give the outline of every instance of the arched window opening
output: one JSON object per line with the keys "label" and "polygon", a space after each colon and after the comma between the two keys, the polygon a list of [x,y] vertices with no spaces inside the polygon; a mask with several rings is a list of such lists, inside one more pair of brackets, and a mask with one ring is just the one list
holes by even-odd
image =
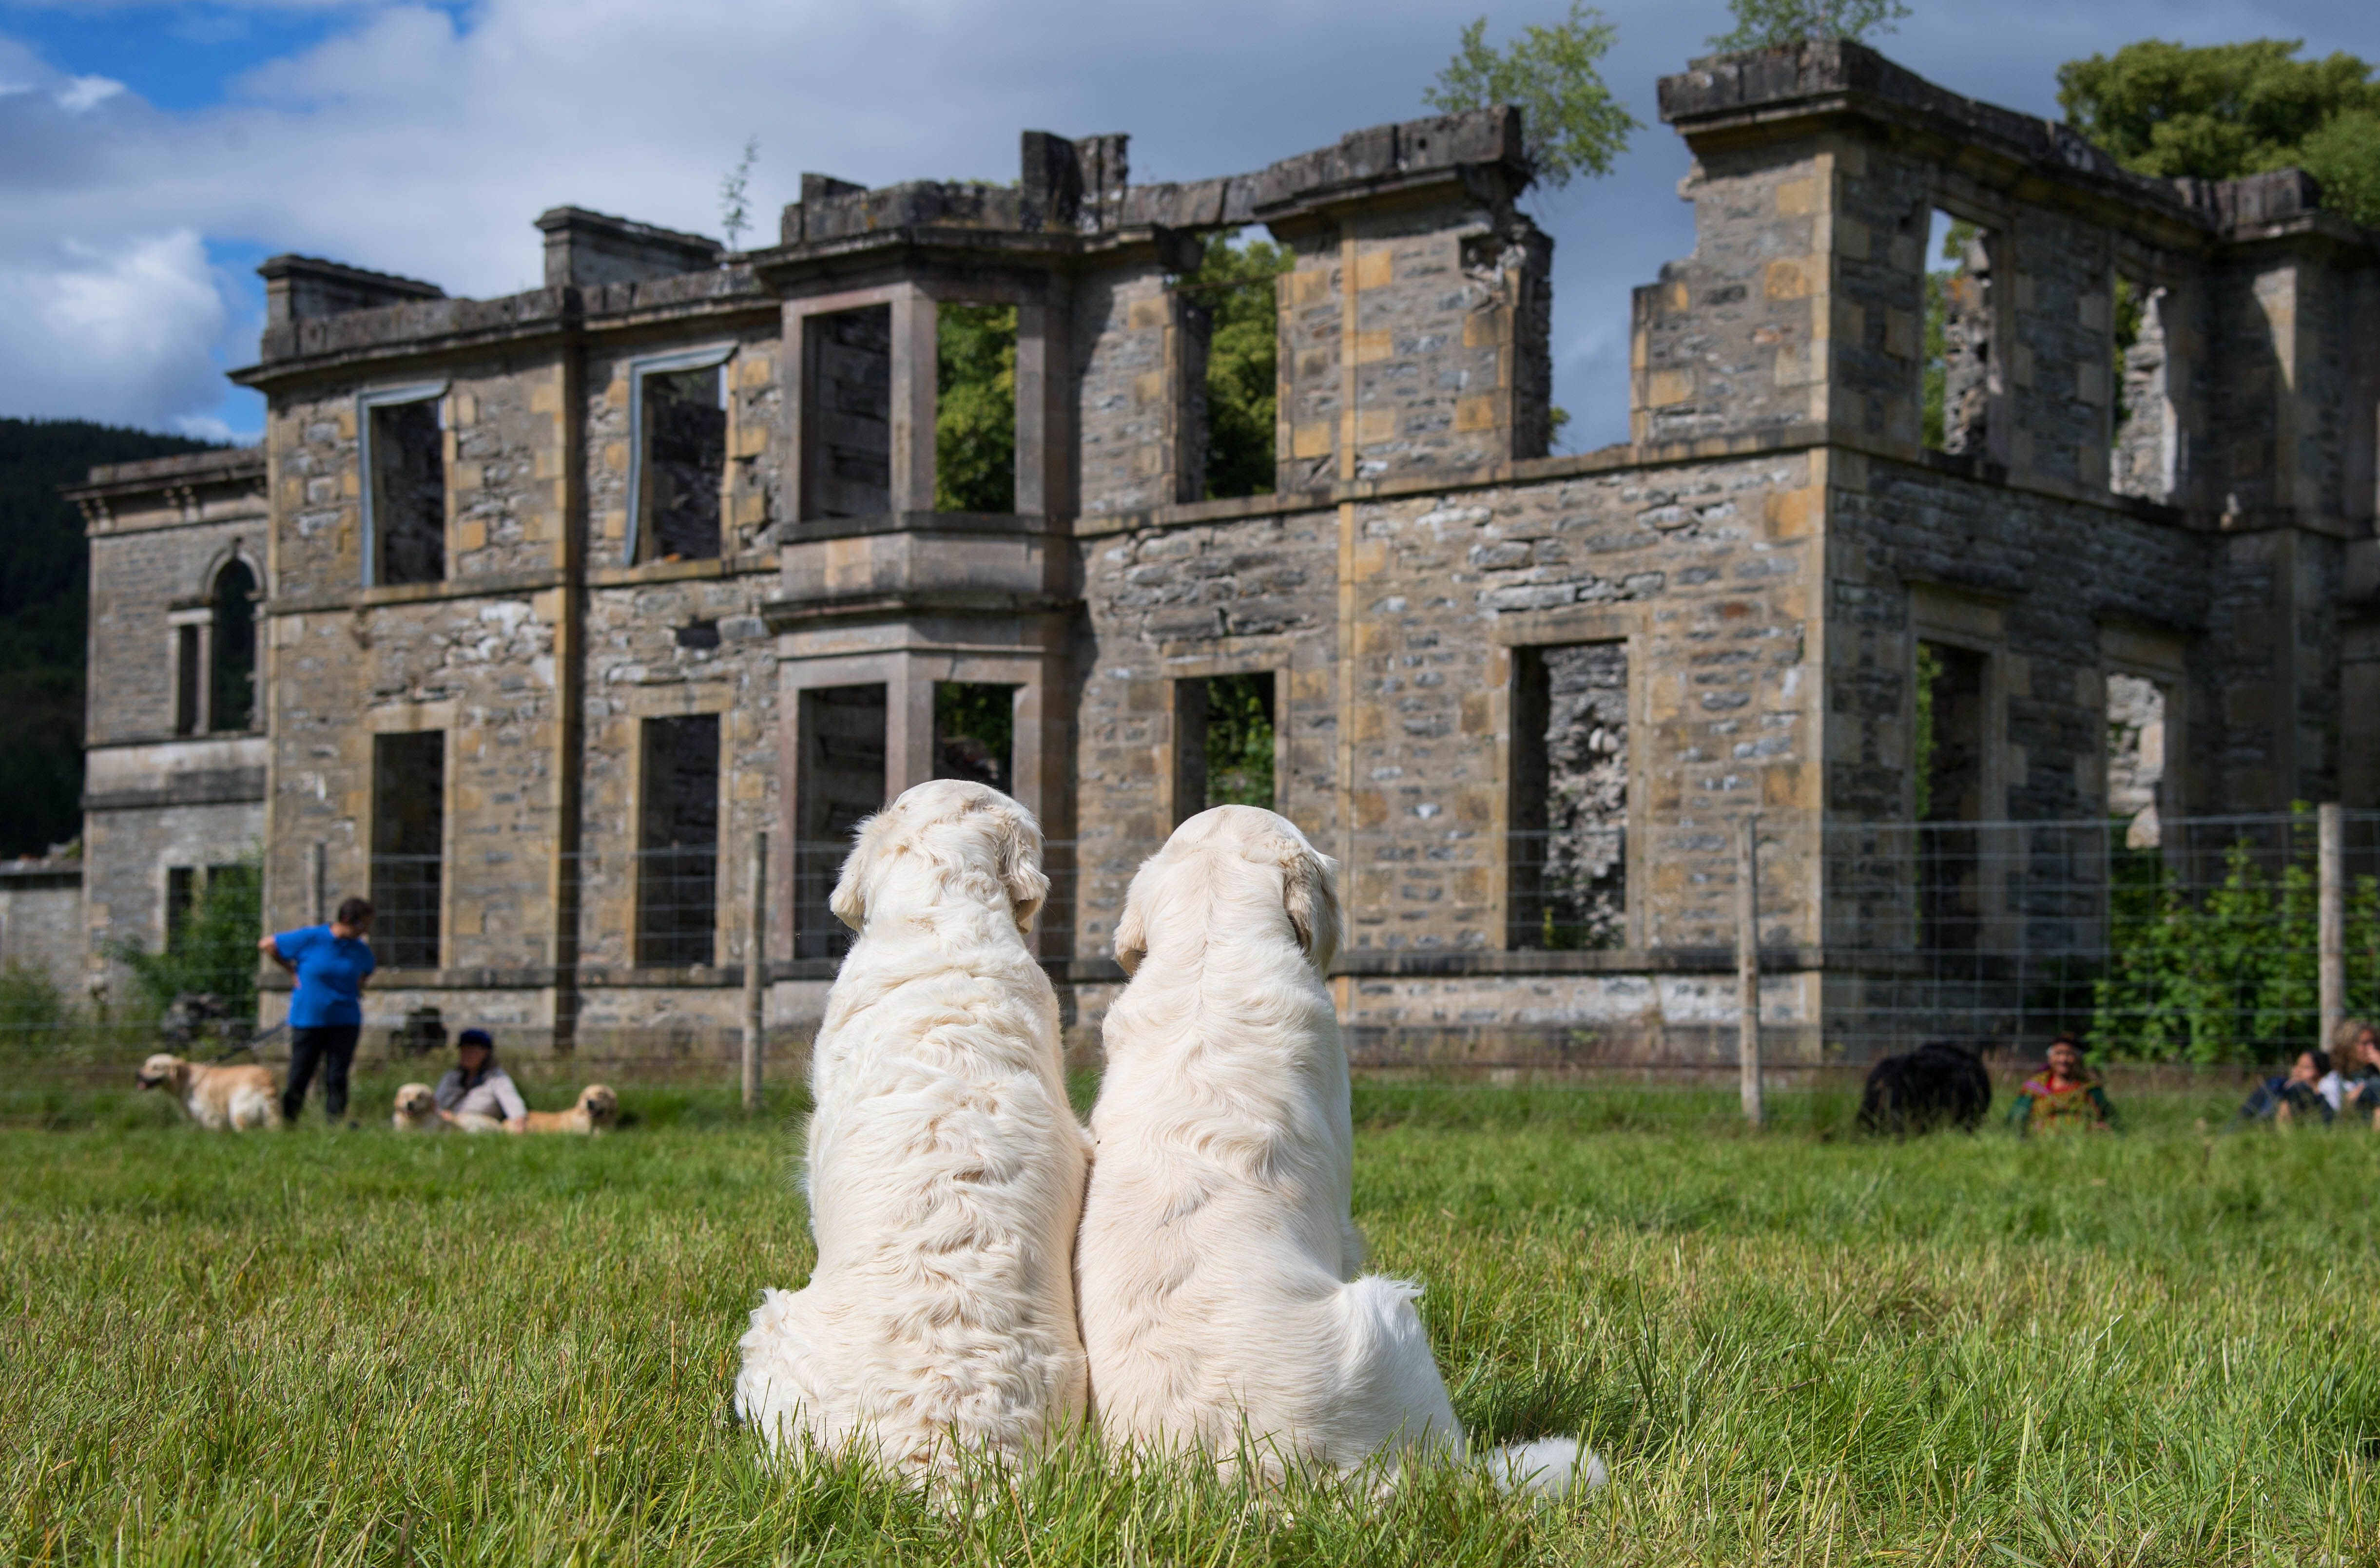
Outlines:
{"label": "arched window opening", "polygon": [[256,702],[256,576],[243,561],[234,559],[217,573],[212,595],[212,623],[209,730],[215,731],[242,731],[253,728]]}

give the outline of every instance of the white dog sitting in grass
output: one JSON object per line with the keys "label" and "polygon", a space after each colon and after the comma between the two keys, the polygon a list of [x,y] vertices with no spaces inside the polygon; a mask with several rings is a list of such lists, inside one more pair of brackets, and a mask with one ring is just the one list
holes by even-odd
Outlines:
{"label": "white dog sitting in grass", "polygon": [[[1091,1123],[1096,1150],[1077,1253],[1081,1317],[1097,1417],[1111,1439],[1199,1450],[1230,1466],[1245,1443],[1267,1476],[1316,1461],[1349,1472],[1378,1461],[1390,1472],[1429,1450],[1460,1457],[1466,1445],[1415,1308],[1416,1285],[1379,1275],[1359,1275],[1364,1244],[1351,1219],[1352,1140],[1349,1075],[1331,998],[1321,979],[1340,937],[1334,868],[1287,819],[1254,807],[1224,805],[1191,817],[1135,875],[1114,937],[1116,956],[1134,978],[1105,1016],[1106,1071]],[[1556,1491],[1601,1480],[1601,1466],[1572,1440],[1555,1439],[1498,1451],[1489,1458],[1500,1482]]]}
{"label": "white dog sitting in grass", "polygon": [[243,1130],[278,1127],[283,1119],[272,1074],[264,1067],[253,1065],[225,1066],[193,1063],[173,1055],[161,1053],[148,1057],[135,1078],[143,1090],[170,1086],[188,1115],[200,1126],[211,1129]]}
{"label": "white dog sitting in grass", "polygon": [[842,964],[813,1045],[807,1184],[819,1260],[804,1289],[767,1291],[743,1340],[736,1408],[775,1445],[809,1441],[829,1451],[856,1447],[915,1478],[953,1472],[965,1453],[1021,1459],[1084,1415],[1087,1380],[1069,1269],[1082,1199],[1087,1140],[1065,1096],[1055,994],[1025,937],[1047,892],[1038,825],[1017,802],[980,784],[944,779],[917,786],[863,825],[831,899],[832,912],[859,935]]}

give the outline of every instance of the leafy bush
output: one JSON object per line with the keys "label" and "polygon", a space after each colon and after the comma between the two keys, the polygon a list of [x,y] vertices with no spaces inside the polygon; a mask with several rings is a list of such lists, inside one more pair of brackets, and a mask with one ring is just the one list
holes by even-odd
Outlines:
{"label": "leafy bush", "polygon": [[108,955],[129,969],[135,1003],[148,1013],[162,1014],[182,992],[211,993],[222,998],[233,1018],[254,1019],[256,1007],[257,943],[262,933],[260,864],[252,859],[212,871],[187,915],[161,952],[151,952],[135,940],[110,943]]}
{"label": "leafy bush", "polygon": [[0,1051],[21,1052],[46,1050],[62,1042],[72,1015],[66,995],[44,971],[12,961],[0,967]]}
{"label": "leafy bush", "polygon": [[[2100,1056],[2208,1063],[2285,1058],[2319,1043],[2317,876],[2311,834],[2300,833],[2298,851],[2272,872],[2245,838],[2225,852],[2223,878],[2195,899],[2180,886],[2161,851],[2119,850],[2111,869],[2110,955],[2107,973],[2096,983],[2089,1044]],[[2357,877],[2346,892],[2347,1010],[2351,1015],[2380,1011],[2380,878]]]}

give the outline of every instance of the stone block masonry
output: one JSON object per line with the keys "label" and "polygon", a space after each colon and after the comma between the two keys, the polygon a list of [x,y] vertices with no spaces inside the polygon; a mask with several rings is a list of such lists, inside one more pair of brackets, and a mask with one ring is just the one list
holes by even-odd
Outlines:
{"label": "stone block masonry", "polygon": [[[1523,126],[1510,108],[1374,127],[1252,173],[1135,187],[1123,136],[1025,135],[1015,187],[917,181],[875,190],[813,175],[768,249],[729,258],[708,240],[565,207],[544,215],[545,287],[489,302],[331,262],[275,258],[261,361],[238,374],[270,406],[247,512],[144,478],[107,504],[176,519],[149,543],[93,527],[94,734],[147,745],[172,722],[152,667],[196,572],[236,535],[269,566],[260,724],[199,769],[160,754],[93,814],[90,843],[150,846],[91,880],[92,910],[141,902],[167,810],[230,810],[207,790],[248,778],[275,924],[375,875],[378,753],[405,737],[437,736],[435,944],[373,995],[387,1016],[426,1000],[587,1051],[723,1051],[748,962],[767,965],[777,1033],[799,1038],[842,950],[823,897],[851,825],[948,762],[938,723],[956,686],[1047,831],[1053,893],[1037,935],[1082,1052],[1123,975],[1108,949],[1133,870],[1199,802],[1209,681],[1269,698],[1275,804],[1342,862],[1348,935],[1331,980],[1358,1055],[1416,1064],[1732,1059],[1737,831],[1760,816],[1765,1019],[1777,1060],[1814,1062],[1931,1025],[1904,982],[1951,924],[1979,955],[2013,932],[2088,947],[2099,900],[2034,896],[2000,870],[1919,880],[1904,850],[1924,773],[1934,828],[1973,847],[1993,824],[2139,812],[2143,759],[2109,742],[2145,681],[2163,700],[2159,811],[2262,810],[2379,787],[2380,707],[2346,697],[2370,686],[2380,365],[2355,332],[2380,316],[2380,247],[2292,174],[2216,185],[2132,177],[2063,128],[1955,97],[1854,44],[1817,43],[1698,60],[1659,90],[1682,139],[1697,242],[1633,298],[1629,443],[1549,458],[1550,242],[1521,213]],[[1294,257],[1278,285],[1275,493],[1205,501],[1207,312],[1178,286],[1207,235],[1257,223]],[[1017,320],[1014,510],[941,514],[931,508],[942,304],[1013,306]],[[436,433],[437,569],[378,580],[366,562],[371,416],[394,407]],[[1924,430],[1925,255],[1938,211],[1979,235],[1955,277],[1942,450]],[[751,847],[770,834],[769,953],[743,950]],[[1949,751],[1918,754],[1920,664],[1931,670]],[[2143,302],[2144,332],[2118,366],[2119,285]]]}

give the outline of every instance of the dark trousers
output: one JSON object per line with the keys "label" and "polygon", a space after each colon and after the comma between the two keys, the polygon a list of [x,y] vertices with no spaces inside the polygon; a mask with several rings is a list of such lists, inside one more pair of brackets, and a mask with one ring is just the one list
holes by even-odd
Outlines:
{"label": "dark trousers", "polygon": [[361,1033],[359,1025],[328,1025],[295,1029],[292,1032],[290,1065],[282,1104],[285,1119],[295,1122],[302,1107],[307,1090],[319,1064],[323,1075],[323,1107],[327,1117],[335,1122],[344,1116],[347,1102],[349,1068]]}

